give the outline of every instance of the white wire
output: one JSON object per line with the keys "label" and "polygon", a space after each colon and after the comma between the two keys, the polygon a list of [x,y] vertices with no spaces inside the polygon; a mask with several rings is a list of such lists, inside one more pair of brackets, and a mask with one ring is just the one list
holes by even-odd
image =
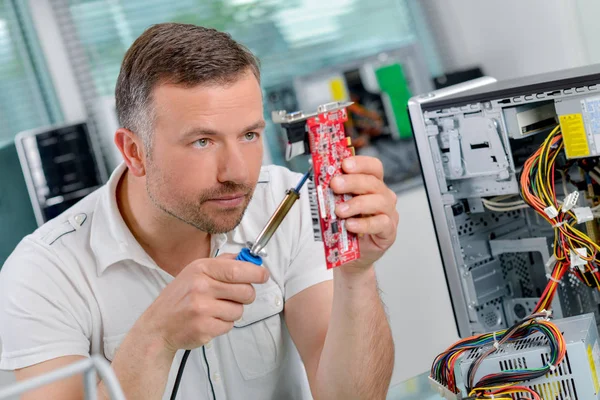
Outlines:
{"label": "white wire", "polygon": [[600,183],[600,176],[593,171],[589,171],[589,175],[595,180],[599,183]]}
{"label": "white wire", "polygon": [[527,204],[522,200],[521,200],[510,202],[498,202],[486,199],[482,199],[482,203],[483,202],[490,205],[499,207],[510,206],[515,206]]}
{"label": "white wire", "polygon": [[484,202],[483,204],[485,208],[486,208],[492,211],[500,212],[517,211],[515,210],[525,209],[529,208],[529,205],[525,204],[520,205],[516,206],[506,207],[497,207],[493,205],[488,204]]}

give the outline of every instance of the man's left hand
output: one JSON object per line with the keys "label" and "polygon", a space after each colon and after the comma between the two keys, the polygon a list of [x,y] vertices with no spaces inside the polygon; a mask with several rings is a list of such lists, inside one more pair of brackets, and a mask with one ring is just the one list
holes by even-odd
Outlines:
{"label": "man's left hand", "polygon": [[384,173],[382,163],[376,158],[364,156],[354,156],[343,160],[342,167],[345,174],[333,178],[330,185],[335,194],[350,194],[355,195],[352,199],[337,206],[336,211],[337,216],[346,220],[346,230],[360,235],[359,243],[361,256],[359,259],[342,266],[343,270],[361,270],[371,267],[395,241],[399,215],[396,209],[397,195],[383,183],[383,177]]}

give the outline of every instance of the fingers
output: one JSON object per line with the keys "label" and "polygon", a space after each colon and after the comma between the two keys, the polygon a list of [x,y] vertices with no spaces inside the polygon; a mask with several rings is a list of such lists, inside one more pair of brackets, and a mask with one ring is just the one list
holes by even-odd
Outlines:
{"label": "fingers", "polygon": [[385,196],[377,194],[366,194],[368,195],[357,196],[343,203],[339,204],[336,208],[336,215],[341,218],[347,218],[358,215],[372,215],[386,213],[391,214],[395,209],[395,202],[390,202]]}
{"label": "fingers", "polygon": [[358,234],[364,234],[375,235],[384,238],[391,238],[395,237],[396,225],[393,218],[385,214],[380,214],[375,216],[360,218],[351,218],[346,221],[346,227],[348,231]]}
{"label": "fingers", "polygon": [[215,280],[212,284],[215,298],[222,300],[227,300],[243,304],[251,304],[255,299],[256,295],[254,287],[249,284],[233,284],[220,282]]}
{"label": "fingers", "polygon": [[354,156],[348,158],[343,161],[342,166],[345,173],[352,174],[362,174],[371,175],[378,179],[378,180],[382,180],[384,175],[384,170],[381,161],[373,157],[363,156]]}
{"label": "fingers", "polygon": [[222,335],[228,333],[232,329],[234,325],[234,321],[225,320],[218,318],[212,318],[207,321],[200,321],[196,331],[208,334],[208,338],[204,341],[206,342],[211,339]]}
{"label": "fingers", "polygon": [[215,258],[220,259],[226,259],[235,260],[237,256],[236,254],[228,253],[222,253]]}
{"label": "fingers", "polygon": [[334,192],[338,194],[344,194],[349,193],[357,195],[368,194],[382,193],[389,190],[381,180],[375,176],[362,174],[350,175],[339,175],[333,178],[330,185]]}
{"label": "fingers", "polygon": [[238,320],[242,317],[243,311],[243,305],[241,304],[225,300],[220,300],[215,303],[213,311],[213,316],[218,319],[222,321],[229,322],[234,322]]}
{"label": "fingers", "polygon": [[[265,268],[246,262],[238,261],[227,259],[230,255],[225,255],[214,260],[215,261],[207,265],[203,268],[203,272],[212,278],[218,281],[228,283],[244,283],[248,284],[252,283],[259,284],[264,283],[268,280],[269,274]],[[215,262],[221,258],[223,258],[222,262]]]}

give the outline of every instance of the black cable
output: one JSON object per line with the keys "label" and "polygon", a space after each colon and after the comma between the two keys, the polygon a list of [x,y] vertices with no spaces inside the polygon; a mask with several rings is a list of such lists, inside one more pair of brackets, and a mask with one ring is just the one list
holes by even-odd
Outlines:
{"label": "black cable", "polygon": [[175,400],[181,380],[182,376],[185,366],[186,363],[190,353],[190,350],[186,350],[184,353],[183,357],[180,364],[177,375],[171,395],[170,400]]}
{"label": "black cable", "polygon": [[210,368],[206,355],[205,347],[203,346],[202,348],[204,360],[206,364],[207,368],[207,376],[210,384],[212,395],[213,400],[216,400],[216,397],[212,381],[210,374]]}
{"label": "black cable", "polygon": [[[190,350],[186,350],[181,361],[178,371],[176,379],[171,395],[170,400],[175,400],[177,395],[178,390],[186,363],[188,358],[190,354]],[[213,385],[212,380],[210,376],[210,367],[206,356],[206,352],[204,347],[202,347],[203,357],[207,367],[207,374],[211,389],[212,395],[213,400],[216,400],[216,396]]]}

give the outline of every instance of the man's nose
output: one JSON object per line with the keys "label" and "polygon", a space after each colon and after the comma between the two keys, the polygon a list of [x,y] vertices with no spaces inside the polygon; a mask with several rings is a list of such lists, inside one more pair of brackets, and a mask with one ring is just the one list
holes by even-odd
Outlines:
{"label": "man's nose", "polygon": [[239,184],[246,183],[247,181],[249,171],[246,164],[243,150],[239,144],[226,144],[219,160],[220,165],[219,166],[218,181],[222,183],[225,182],[231,182]]}

